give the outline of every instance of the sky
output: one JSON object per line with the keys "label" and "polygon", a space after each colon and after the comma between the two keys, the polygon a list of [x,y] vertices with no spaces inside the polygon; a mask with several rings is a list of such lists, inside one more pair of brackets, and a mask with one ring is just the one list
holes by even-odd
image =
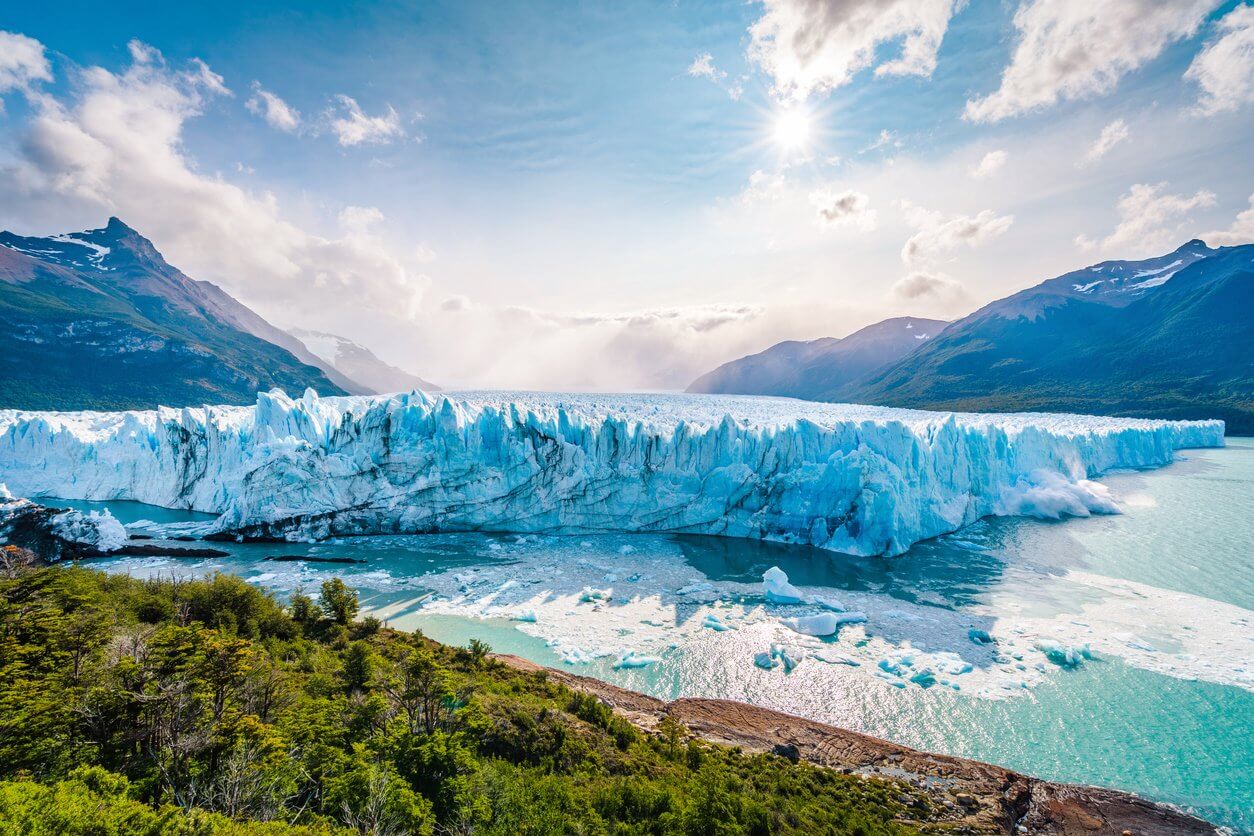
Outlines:
{"label": "sky", "polygon": [[0,228],[40,235],[99,227],[114,214],[148,237],[170,261],[195,278],[213,281],[276,324],[342,334],[415,374],[449,387],[620,390],[680,389],[713,366],[782,340],[840,336],[892,315],[954,318],[1042,280],[1103,259],[1160,255],[1197,236],[1215,245],[1254,241],[1254,6],[1247,0],[773,0],[765,2],[308,2],[135,3],[4,4],[0,21]]}

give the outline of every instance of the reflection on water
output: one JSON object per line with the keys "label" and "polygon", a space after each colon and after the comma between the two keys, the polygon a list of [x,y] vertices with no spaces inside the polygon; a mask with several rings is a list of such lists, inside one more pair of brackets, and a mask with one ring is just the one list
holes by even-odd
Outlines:
{"label": "reflection on water", "polygon": [[[1008,519],[986,520],[890,560],[835,555],[810,548],[703,536],[527,537],[476,534],[342,539],[318,544],[218,544],[232,556],[213,560],[119,558],[95,562],[102,569],[139,575],[234,572],[283,596],[337,574],[359,589],[366,607],[399,628],[420,628],[437,640],[463,644],[473,637],[547,665],[574,664],[577,671],[665,697],[692,694],[744,699],[925,748],[989,760],[1046,777],[1111,785],[1192,807],[1213,820],[1246,830],[1254,829],[1249,799],[1254,780],[1254,613],[1254,443],[1234,438],[1224,450],[1197,451],[1163,471],[1106,478],[1126,513],[1058,523]],[[820,609],[772,606],[761,598],[761,574],[776,565],[808,593],[866,613],[869,620],[825,639],[797,636],[781,620]],[[106,503],[123,523],[160,526],[205,521],[207,517],[128,503]],[[1070,671],[1046,660],[1041,643],[1092,644],[1095,658]],[[754,654],[784,642],[804,661],[789,674],[754,667]],[[617,656],[628,649],[649,652],[661,661],[644,669],[617,668]],[[356,558],[352,565],[266,560],[277,555]],[[996,636],[996,645],[971,641],[972,629]],[[937,682],[926,687],[911,677],[926,667]],[[101,503],[56,502],[64,507],[99,508]]]}

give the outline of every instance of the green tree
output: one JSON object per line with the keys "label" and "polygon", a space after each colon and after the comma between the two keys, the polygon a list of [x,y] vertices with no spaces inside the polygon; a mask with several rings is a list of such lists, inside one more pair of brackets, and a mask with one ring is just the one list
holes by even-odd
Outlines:
{"label": "green tree", "polygon": [[347,625],[351,623],[358,613],[359,607],[358,595],[356,591],[343,583],[342,579],[335,577],[323,582],[321,586],[320,601],[323,610],[329,618],[339,625]]}

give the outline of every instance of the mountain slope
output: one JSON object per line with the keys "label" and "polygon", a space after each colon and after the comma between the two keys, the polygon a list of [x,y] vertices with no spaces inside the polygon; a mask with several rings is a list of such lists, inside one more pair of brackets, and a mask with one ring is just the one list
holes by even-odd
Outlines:
{"label": "mountain slope", "polygon": [[[114,217],[105,228],[44,238],[23,237],[0,231],[0,407],[50,409],[114,409],[253,402],[257,391],[278,387],[297,394],[309,386],[323,394],[344,394],[352,386],[333,381],[300,344],[210,283],[195,281],[167,263],[149,241]],[[303,358],[280,341],[295,344]]]}
{"label": "mountain slope", "polygon": [[858,387],[852,394],[859,401],[886,405],[969,410],[1046,410],[1177,418],[1223,418],[1233,433],[1254,432],[1254,245],[1213,249],[1193,240],[1171,254],[1140,262],[1108,262],[1061,276],[991,304],[953,324],[943,334]]}
{"label": "mountain slope", "polygon": [[420,389],[426,391],[438,391],[440,387],[404,370],[386,363],[366,347],[340,336],[323,332],[294,328],[289,332],[308,352],[358,385],[369,389],[371,394],[385,394]]}
{"label": "mountain slope", "polygon": [[825,338],[807,342],[789,341],[777,344],[760,353],[729,362],[693,382],[686,391],[694,393],[753,394],[785,396],[821,400],[839,400],[858,380],[904,357],[946,327],[945,321],[900,316],[874,324],[843,338]]}

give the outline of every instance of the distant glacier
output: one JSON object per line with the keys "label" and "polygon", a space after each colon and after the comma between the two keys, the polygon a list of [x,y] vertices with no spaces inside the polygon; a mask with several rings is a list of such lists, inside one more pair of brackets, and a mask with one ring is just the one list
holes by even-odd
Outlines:
{"label": "distant glacier", "polygon": [[244,538],[304,540],[343,535],[475,531],[566,534],[602,532],[685,532],[793,542],[856,555],[898,555],[914,544],[996,513],[1053,517],[1117,511],[1109,492],[1090,479],[1113,469],[1157,467],[1169,463],[1181,448],[1223,446],[1224,423],[1217,421],[1178,422],[1050,414],[956,414],[754,397],[465,392],[433,397],[421,392],[381,397],[291,398],[277,391],[259,394],[255,407],[216,406],[109,413],[0,411],[0,479],[17,496],[136,501],[218,514],[214,534]]}

